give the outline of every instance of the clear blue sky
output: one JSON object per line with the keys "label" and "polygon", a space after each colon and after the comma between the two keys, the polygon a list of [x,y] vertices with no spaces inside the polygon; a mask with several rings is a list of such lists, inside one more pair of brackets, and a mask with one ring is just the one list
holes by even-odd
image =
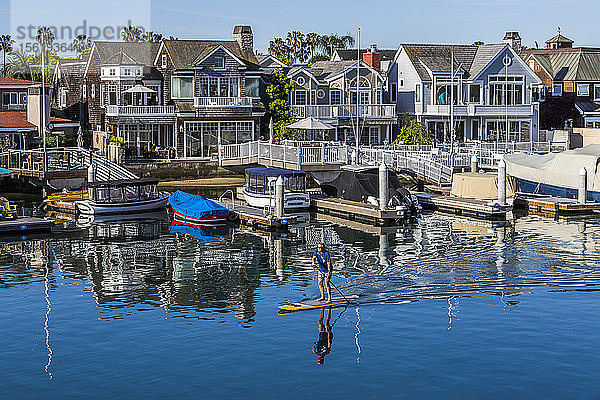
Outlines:
{"label": "clear blue sky", "polygon": [[[253,27],[256,48],[265,52],[269,40],[275,36],[284,36],[289,29],[308,32],[350,34],[355,35],[357,26],[361,26],[361,43],[365,45],[376,43],[382,48],[395,48],[403,42],[452,43],[471,43],[478,40],[488,43],[501,41],[505,30],[519,30],[525,45],[532,46],[536,40],[542,45],[546,39],[556,34],[557,26],[561,26],[563,34],[575,41],[575,45],[600,46],[600,37],[597,33],[600,2],[588,0],[561,1],[555,0],[536,1],[522,0],[451,0],[413,1],[386,0],[382,1],[332,0],[275,1],[245,0],[208,1],[204,0],[173,0],[169,1],[141,0],[150,2],[151,28],[168,36],[173,35],[182,38],[211,38],[226,39],[231,37],[232,27],[237,24],[248,24]],[[69,7],[64,7],[64,2],[51,0],[38,3],[45,5],[52,4],[52,11],[45,12],[49,22],[69,14]],[[10,0],[0,0],[0,26],[6,27],[10,22]],[[87,3],[92,11],[92,4],[102,4],[102,0]],[[109,7],[112,14],[120,7]],[[115,13],[119,18],[128,17],[122,13]],[[80,0],[78,4],[86,4],[86,0]],[[0,33],[9,33],[7,27]]]}

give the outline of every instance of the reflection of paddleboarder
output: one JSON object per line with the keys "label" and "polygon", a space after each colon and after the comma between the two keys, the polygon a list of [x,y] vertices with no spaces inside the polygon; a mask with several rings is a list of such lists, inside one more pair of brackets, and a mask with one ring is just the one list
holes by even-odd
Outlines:
{"label": "reflection of paddleboarder", "polygon": [[327,288],[327,301],[331,303],[331,288],[330,283],[332,271],[331,262],[331,258],[329,252],[325,248],[324,243],[320,243],[317,249],[314,253],[312,259],[312,264],[314,265],[316,261],[318,265],[318,283],[321,296],[318,300],[321,301],[325,300],[324,286]]}
{"label": "reflection of paddleboarder", "polygon": [[331,353],[331,349],[333,336],[332,329],[330,324],[331,314],[331,307],[327,307],[327,315],[324,321],[324,313],[325,309],[323,307],[320,311],[320,315],[318,321],[317,327],[319,332],[319,336],[317,340],[312,348],[313,353],[317,354],[317,363],[323,366],[325,356]]}

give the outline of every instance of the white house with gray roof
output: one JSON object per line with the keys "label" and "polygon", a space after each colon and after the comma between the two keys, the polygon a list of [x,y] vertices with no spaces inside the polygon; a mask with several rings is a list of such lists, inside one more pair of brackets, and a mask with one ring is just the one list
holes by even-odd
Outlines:
{"label": "white house with gray roof", "polygon": [[[290,104],[297,118],[314,117],[336,128],[323,137],[311,137],[306,139],[324,139],[354,143],[355,137],[357,111],[360,119],[360,142],[367,145],[380,144],[392,139],[392,126],[396,123],[395,106],[385,101],[386,76],[380,71],[361,60],[359,69],[356,60],[346,61],[325,61],[313,63],[310,67],[306,65],[294,65],[286,74],[295,84],[295,88],[290,97]],[[360,78],[356,79],[360,69]],[[357,108],[357,95],[359,100],[359,105]]]}
{"label": "white house with gray roof", "polygon": [[539,104],[533,100],[532,91],[542,83],[540,79],[508,44],[466,45],[401,44],[387,72],[391,103],[396,103],[397,114],[414,116],[420,121],[426,123],[437,142],[450,142],[450,126],[451,112],[455,117],[455,141],[526,141],[537,140],[539,125]]}

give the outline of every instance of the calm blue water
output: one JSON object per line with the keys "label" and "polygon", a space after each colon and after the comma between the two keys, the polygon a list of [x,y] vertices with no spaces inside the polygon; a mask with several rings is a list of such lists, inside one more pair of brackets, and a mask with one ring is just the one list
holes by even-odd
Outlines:
{"label": "calm blue water", "polygon": [[[51,237],[17,240],[0,238],[0,338],[0,398],[81,399],[182,398],[336,399],[429,398],[600,398],[600,384],[595,376],[600,368],[600,291],[600,223],[594,221],[567,223],[526,216],[509,227],[495,228],[429,214],[411,225],[374,234],[326,222],[312,223],[281,239],[238,230],[198,238],[168,232],[168,222],[144,220],[125,223],[95,223]],[[343,292],[361,295],[358,306],[331,309],[329,324],[334,337],[321,365],[312,349],[319,337],[320,310],[278,315],[278,304],[318,294],[309,259],[317,242],[323,240],[329,245],[338,271],[333,281]]]}

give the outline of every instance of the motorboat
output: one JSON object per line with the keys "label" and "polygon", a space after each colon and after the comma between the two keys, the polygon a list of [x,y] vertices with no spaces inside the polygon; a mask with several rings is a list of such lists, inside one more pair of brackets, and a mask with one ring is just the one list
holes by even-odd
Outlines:
{"label": "motorboat", "polygon": [[75,202],[77,212],[81,214],[91,214],[95,215],[106,214],[121,214],[145,212],[165,208],[169,197],[170,193],[162,191],[158,191],[158,179],[150,178],[140,178],[142,179],[93,182],[87,184],[88,199]]}
{"label": "motorboat", "polygon": [[310,207],[310,197],[306,190],[306,173],[302,171],[289,169],[277,168],[258,167],[245,169],[245,184],[242,189],[242,193],[246,202],[251,206],[263,209],[275,207],[275,183],[278,177],[283,177],[284,181],[284,209],[289,210],[302,210]]}
{"label": "motorboat", "polygon": [[572,150],[541,155],[521,154],[504,154],[508,175],[516,180],[516,192],[521,193],[578,199],[578,184],[580,171],[584,166],[587,173],[587,189],[586,200],[600,202],[600,170],[597,166],[600,162],[600,145],[595,144]]}
{"label": "motorboat", "polygon": [[207,199],[202,196],[190,194],[179,190],[171,195],[168,200],[169,204],[173,210],[175,218],[182,222],[193,224],[225,224],[230,215],[230,211],[226,208],[211,200]]}

